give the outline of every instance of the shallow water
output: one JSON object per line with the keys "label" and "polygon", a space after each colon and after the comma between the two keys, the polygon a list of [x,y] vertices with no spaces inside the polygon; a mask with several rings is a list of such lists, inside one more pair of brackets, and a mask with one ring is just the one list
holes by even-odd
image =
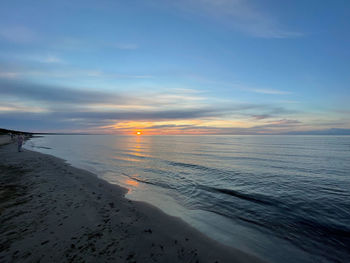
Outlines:
{"label": "shallow water", "polygon": [[125,187],[129,190],[127,197],[136,200],[146,201],[160,208],[169,214],[178,216],[208,235],[224,243],[254,254],[272,262],[350,262],[350,136],[126,136],[104,135],[49,135],[32,139],[25,144],[26,148],[57,156],[78,167],[88,169],[108,181]]}

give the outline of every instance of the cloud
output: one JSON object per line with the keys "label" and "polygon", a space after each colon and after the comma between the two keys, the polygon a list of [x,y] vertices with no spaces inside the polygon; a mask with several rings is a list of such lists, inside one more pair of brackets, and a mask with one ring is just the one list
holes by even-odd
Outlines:
{"label": "cloud", "polygon": [[132,43],[113,43],[115,44],[111,44],[111,46],[117,48],[117,49],[126,50],[134,50],[139,48],[140,47],[136,44]]}
{"label": "cloud", "polygon": [[197,15],[209,17],[221,22],[238,31],[240,31],[250,36],[262,38],[290,38],[299,37],[303,35],[302,33],[293,31],[286,29],[271,15],[264,12],[254,4],[254,0],[189,0],[191,1],[184,0],[176,1],[174,5],[184,11]]}
{"label": "cloud", "polygon": [[[6,80],[16,79],[26,81],[24,80],[32,79],[41,81],[45,79],[54,79],[76,82],[91,80],[102,81],[109,80],[130,80],[153,79],[153,75],[141,74],[123,74],[111,71],[103,71],[91,68],[80,69],[67,63],[59,56],[51,54],[46,55],[28,54],[16,54],[10,53],[8,54],[0,52],[0,78]],[[19,85],[27,85],[30,83],[16,83]],[[7,83],[11,86],[14,84]],[[1,61],[3,57],[3,61]]]}
{"label": "cloud", "polygon": [[6,114],[6,112],[11,113],[12,112],[19,113],[29,113],[27,112],[36,113],[40,113],[46,112],[46,109],[37,106],[25,105],[20,105],[13,103],[11,103],[1,102],[0,109],[0,113],[2,112]]}
{"label": "cloud", "polygon": [[260,115],[252,115],[253,118],[257,120],[261,120],[271,118],[272,116],[268,114],[264,114]]}
{"label": "cloud", "polygon": [[218,110],[207,108],[203,108],[199,109],[189,109],[167,110],[163,110],[123,111],[110,111],[106,112],[90,111],[79,111],[57,112],[52,115],[55,117],[61,118],[76,119],[101,120],[129,120],[148,121],[171,120],[175,120],[196,119],[206,117],[216,117],[221,115],[220,109]]}
{"label": "cloud", "polygon": [[12,79],[18,77],[18,73],[16,72],[1,72],[0,70],[0,80],[1,78],[8,79]]}
{"label": "cloud", "polygon": [[89,39],[81,37],[62,36],[57,38],[53,40],[55,41],[50,41],[49,46],[56,50],[70,51],[89,52],[103,49],[108,48],[113,48],[121,50],[129,51],[136,50],[140,48],[139,44],[126,41],[119,41],[121,42],[116,41],[99,39],[93,39],[89,38]]}
{"label": "cloud", "polygon": [[31,53],[25,52],[27,53],[21,52],[12,52],[6,51],[8,52],[0,52],[0,56],[1,58],[11,62],[7,64],[12,64],[12,66],[14,62],[21,62],[23,65],[23,62],[29,62],[33,65],[33,62],[46,64],[60,64],[65,63],[64,59],[55,54],[52,54],[44,52],[39,53],[37,52]]}
{"label": "cloud", "polygon": [[196,98],[191,95],[182,95],[177,92],[172,96],[170,91],[166,96],[162,93],[146,92],[140,92],[134,95],[127,95],[115,92],[103,92],[95,90],[80,89],[76,89],[58,86],[38,84],[18,80],[0,79],[0,92],[2,95],[0,101],[6,102],[6,100],[15,101],[30,102],[36,104],[44,105],[49,111],[56,112],[56,117],[69,118],[106,119],[167,119],[194,118],[206,116],[218,116],[213,112],[218,112],[223,110],[214,110],[209,107],[205,108],[200,108],[195,104]]}
{"label": "cloud", "polygon": [[204,125],[199,125],[195,124],[193,125],[189,124],[181,125],[170,125],[172,124],[164,125],[156,125],[144,128],[148,130],[160,129],[167,130],[167,133],[172,133],[176,134],[180,133],[189,134],[247,134],[245,135],[254,134],[279,134],[290,130],[291,129],[298,128],[302,126],[302,122],[295,120],[283,119],[281,120],[273,121],[268,124],[249,127],[219,127]]}
{"label": "cloud", "polygon": [[281,120],[273,121],[267,124],[255,126],[252,128],[258,129],[275,128],[287,128],[291,127],[300,126],[301,123],[302,125],[302,122],[298,120],[282,119]]}
{"label": "cloud", "polygon": [[257,93],[265,94],[276,95],[285,95],[292,94],[291,92],[279,90],[271,89],[250,89],[250,91]]}
{"label": "cloud", "polygon": [[85,40],[80,38],[67,36],[62,36],[64,37],[59,37],[50,42],[50,47],[56,50],[73,51],[78,51],[82,52],[91,51],[95,45],[92,41]]}
{"label": "cloud", "polygon": [[[22,127],[18,129],[23,129],[39,131],[59,131],[65,129],[69,131],[81,131],[90,132],[95,130],[99,130],[99,132],[116,132],[129,131],[139,126],[141,122],[147,121],[152,123],[160,121],[166,121],[189,120],[198,119],[204,117],[210,117],[219,115],[221,114],[211,109],[167,110],[145,111],[132,111],[122,112],[124,111],[105,112],[91,111],[63,110],[51,112],[45,112],[41,113],[37,112],[3,111],[0,110],[0,123],[9,128]],[[122,125],[116,129],[113,129],[114,125],[121,122],[131,123],[124,129]],[[163,128],[159,127],[160,130],[164,130],[165,126]]]}
{"label": "cloud", "polygon": [[[179,109],[190,109],[203,107],[206,108],[214,108],[223,115],[237,112],[239,113],[255,111],[259,111],[260,115],[272,113],[275,114],[279,113],[284,114],[294,113],[295,112],[283,108],[270,105],[246,103],[231,103],[209,106],[211,104],[203,103],[207,98],[200,96],[197,92],[197,95],[189,90],[185,89],[183,94],[180,89],[169,89],[167,93],[161,92],[139,91],[132,95],[127,95],[115,92],[104,92],[95,90],[79,88],[68,88],[63,86],[59,86],[39,84],[17,80],[4,79],[0,81],[0,91],[3,96],[15,98],[25,101],[30,101],[45,102],[51,105],[55,102],[58,104],[70,104],[78,106],[89,106],[97,104],[102,107],[109,104],[129,106],[134,105],[140,107],[150,106],[170,109],[170,106]],[[211,99],[215,101],[212,97]]]}
{"label": "cloud", "polygon": [[[16,119],[20,123],[27,123],[31,120],[35,123],[41,122],[51,124],[50,130],[55,129],[59,130],[68,123],[74,123],[74,127],[81,129],[96,129],[103,126],[112,126],[116,123],[123,122],[134,122],[133,126],[137,126],[139,122],[151,122],[157,125],[171,125],[162,127],[166,129],[200,130],[202,133],[206,130],[227,131],[225,127],[246,125],[250,122],[253,123],[250,117],[263,121],[265,126],[255,127],[259,130],[264,129],[297,125],[299,124],[286,119],[274,120],[278,117],[287,116],[294,112],[284,108],[271,105],[239,103],[216,103],[215,98],[211,98],[211,102],[205,102],[207,98],[196,92],[188,89],[180,89],[170,90],[166,93],[161,93],[142,91],[127,95],[115,92],[103,92],[96,90],[78,89],[49,85],[31,83],[14,79],[0,79],[0,90],[1,96],[0,101],[4,108],[0,108],[0,119],[3,124],[13,124]],[[196,122],[205,123],[209,126],[217,127],[197,127],[182,123],[182,127],[178,126],[179,122]],[[267,118],[273,120],[266,123]],[[51,120],[58,120],[52,124]],[[177,122],[175,123],[164,123],[165,122]]]}
{"label": "cloud", "polygon": [[[60,78],[65,79],[70,78],[79,80],[87,78],[106,79],[153,79],[154,76],[146,74],[122,74],[115,72],[108,72],[95,69],[78,69],[75,67],[67,65],[64,60],[57,56],[52,55],[44,56],[17,56],[13,55],[11,63],[0,63],[0,78],[8,78],[31,77]],[[19,63],[15,60],[23,61],[21,60],[31,60],[31,64],[23,63]],[[64,64],[62,68],[61,65],[55,65],[58,64]]]}
{"label": "cloud", "polygon": [[37,35],[30,28],[23,26],[4,26],[0,28],[0,38],[1,38],[14,43],[26,44],[27,43],[32,42],[37,39]]}
{"label": "cloud", "polygon": [[47,56],[40,58],[39,57],[39,61],[40,61],[44,63],[62,63],[63,61],[62,59],[54,55],[47,55]]}
{"label": "cloud", "polygon": [[122,102],[124,103],[126,99],[118,95],[114,95],[101,92],[85,90],[71,89],[63,87],[48,86],[46,85],[28,83],[26,82],[16,81],[0,80],[0,92],[4,98],[4,96],[13,97],[24,100],[29,100],[45,102],[50,103],[54,102],[57,103],[72,103],[76,104],[81,103],[95,103],[116,102],[114,103]]}
{"label": "cloud", "polygon": [[27,60],[41,63],[50,64],[64,63],[64,60],[56,55],[51,54],[43,55],[28,55],[24,54],[18,55],[12,54],[11,56],[16,59],[19,60]]}

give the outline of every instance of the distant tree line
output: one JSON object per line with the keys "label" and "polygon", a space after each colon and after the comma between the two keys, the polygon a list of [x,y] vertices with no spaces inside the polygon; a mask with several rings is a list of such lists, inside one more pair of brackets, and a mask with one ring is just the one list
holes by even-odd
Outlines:
{"label": "distant tree line", "polygon": [[6,129],[0,128],[0,133],[1,135],[8,134],[22,134],[28,136],[32,136],[33,134],[34,133],[19,131]]}

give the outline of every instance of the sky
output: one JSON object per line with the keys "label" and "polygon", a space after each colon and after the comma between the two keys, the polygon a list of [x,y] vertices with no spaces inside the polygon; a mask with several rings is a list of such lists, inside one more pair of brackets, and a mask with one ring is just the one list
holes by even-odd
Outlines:
{"label": "sky", "polygon": [[110,0],[62,0],[58,1],[44,0],[28,1],[2,0],[0,11],[0,127],[33,132],[69,132],[131,134],[141,131],[145,134],[269,134],[330,129],[350,129],[350,0],[264,0],[130,0],[126,1]]}

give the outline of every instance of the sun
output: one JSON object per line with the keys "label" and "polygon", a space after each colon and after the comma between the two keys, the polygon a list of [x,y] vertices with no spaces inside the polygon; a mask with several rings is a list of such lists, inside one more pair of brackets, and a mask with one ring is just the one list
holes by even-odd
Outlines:
{"label": "sun", "polygon": [[140,135],[141,135],[141,132],[139,131],[135,134]]}

